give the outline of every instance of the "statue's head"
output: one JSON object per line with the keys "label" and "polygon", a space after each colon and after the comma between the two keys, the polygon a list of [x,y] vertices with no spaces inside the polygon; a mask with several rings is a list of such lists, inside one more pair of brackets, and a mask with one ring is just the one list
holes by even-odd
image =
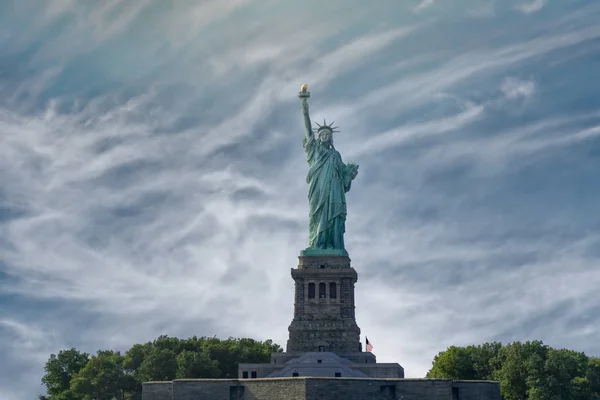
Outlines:
{"label": "statue's head", "polygon": [[321,144],[333,144],[333,133],[338,131],[334,130],[339,127],[333,127],[333,122],[328,125],[324,119],[323,125],[316,123],[318,127],[317,132],[317,138]]}
{"label": "statue's head", "polygon": [[325,128],[324,129],[320,129],[318,130],[317,139],[323,144],[325,144],[332,143],[333,137],[333,132],[331,129]]}

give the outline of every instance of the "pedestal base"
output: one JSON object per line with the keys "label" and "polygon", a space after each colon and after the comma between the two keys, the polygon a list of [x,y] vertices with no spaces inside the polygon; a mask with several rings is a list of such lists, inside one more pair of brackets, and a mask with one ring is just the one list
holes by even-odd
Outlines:
{"label": "pedestal base", "polygon": [[308,248],[301,251],[299,255],[304,256],[348,256],[347,250],[343,249],[324,249]]}
{"label": "pedestal base", "polygon": [[299,257],[298,268],[290,270],[295,283],[295,295],[294,318],[289,327],[289,338],[287,345],[287,352],[320,352],[351,353],[360,351],[360,329],[355,321],[354,302],[354,285],[357,280],[357,273],[350,265],[350,257],[338,254],[320,254],[311,256],[305,255]]}

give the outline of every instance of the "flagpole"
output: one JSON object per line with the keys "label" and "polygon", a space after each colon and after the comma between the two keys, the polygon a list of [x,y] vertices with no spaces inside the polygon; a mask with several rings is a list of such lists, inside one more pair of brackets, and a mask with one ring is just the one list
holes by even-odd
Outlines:
{"label": "flagpole", "polygon": [[367,352],[371,352],[372,354],[372,351],[373,347],[371,343],[369,342],[368,337],[365,336],[366,344],[366,350]]}

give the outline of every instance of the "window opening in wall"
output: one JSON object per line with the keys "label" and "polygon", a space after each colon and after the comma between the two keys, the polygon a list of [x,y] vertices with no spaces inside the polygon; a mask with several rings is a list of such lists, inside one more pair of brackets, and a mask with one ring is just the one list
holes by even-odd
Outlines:
{"label": "window opening in wall", "polygon": [[317,363],[322,363],[322,360],[319,359],[318,361],[317,359]]}
{"label": "window opening in wall", "polygon": [[244,387],[242,386],[230,386],[230,400],[243,400],[244,396]]}
{"label": "window opening in wall", "polygon": [[247,379],[248,377],[248,371],[243,371],[242,376],[243,379]]}
{"label": "window opening in wall", "polygon": [[325,350],[325,346],[319,346],[319,352],[324,352]]}
{"label": "window opening in wall", "polygon": [[251,374],[251,378],[257,378],[257,371],[252,371]]}
{"label": "window opening in wall", "polygon": [[391,385],[380,386],[380,392],[383,393],[384,393],[391,397],[395,399],[396,397],[396,387]]}
{"label": "window opening in wall", "polygon": [[300,375],[296,372],[293,372],[292,377],[297,377]]}
{"label": "window opening in wall", "polygon": [[341,373],[340,372],[336,372],[335,375],[335,377],[341,377]]}
{"label": "window opening in wall", "polygon": [[308,286],[308,298],[315,298],[315,283],[309,283]]}
{"label": "window opening in wall", "polygon": [[452,400],[459,400],[459,388],[457,387],[453,387],[452,390]]}
{"label": "window opening in wall", "polygon": [[322,282],[320,283],[319,284],[319,298],[323,298],[322,299],[326,298],[326,284]]}
{"label": "window opening in wall", "polygon": [[335,282],[331,282],[330,285],[330,298],[332,299],[336,299],[337,297],[337,286]]}
{"label": "window opening in wall", "polygon": [[322,269],[326,268],[325,267],[325,264],[321,264],[320,267]]}

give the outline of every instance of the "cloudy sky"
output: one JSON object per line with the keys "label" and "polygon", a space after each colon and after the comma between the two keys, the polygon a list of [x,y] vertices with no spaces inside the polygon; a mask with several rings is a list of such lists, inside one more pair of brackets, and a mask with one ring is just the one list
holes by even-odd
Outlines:
{"label": "cloudy sky", "polygon": [[297,92],[302,82],[310,83],[312,119],[334,119],[342,128],[334,140],[344,159],[362,165],[348,197],[347,248],[360,278],[356,288],[358,324],[373,344],[379,362],[400,362],[409,377],[423,377],[434,355],[448,346],[539,339],[550,345],[600,355],[600,194],[598,183],[600,167],[600,2],[589,0],[376,0],[367,5],[364,0],[108,0],[100,2],[69,0],[3,0],[0,4],[0,360],[0,399],[23,400],[44,392],[39,382],[48,356],[66,348],[123,350],[161,335],[271,338],[284,346],[293,309],[293,282],[289,273],[307,242],[307,168],[301,143],[303,125]]}

